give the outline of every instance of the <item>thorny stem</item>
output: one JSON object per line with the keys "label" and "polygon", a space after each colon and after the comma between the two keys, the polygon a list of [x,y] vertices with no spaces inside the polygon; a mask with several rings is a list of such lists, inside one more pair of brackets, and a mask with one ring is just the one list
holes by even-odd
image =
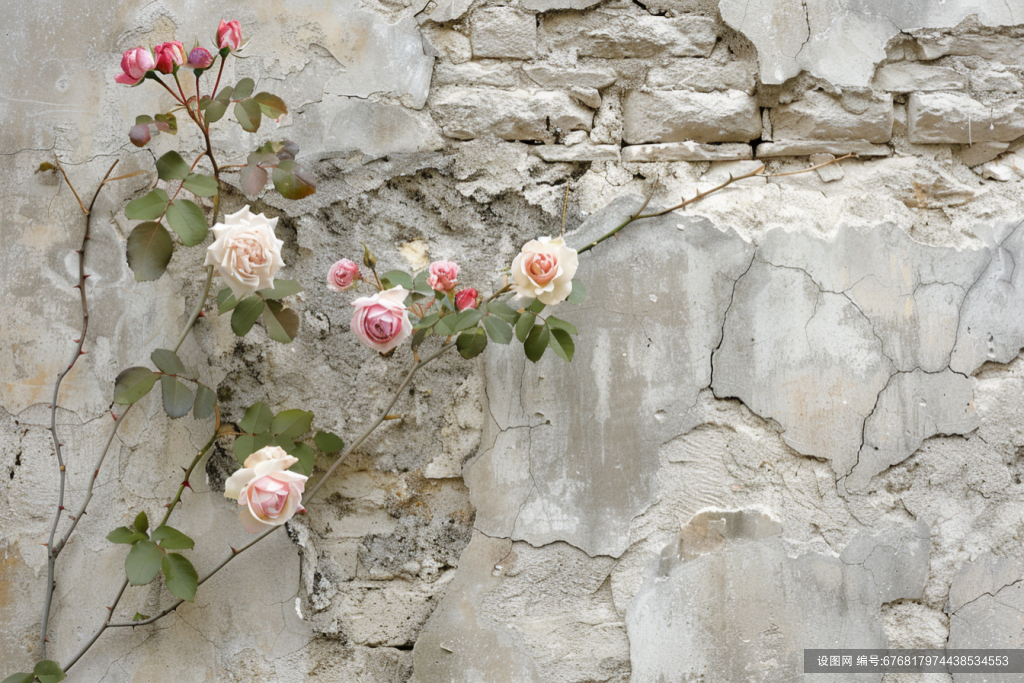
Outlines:
{"label": "thorny stem", "polygon": [[717,186],[702,192],[698,192],[695,196],[676,205],[659,211],[646,214],[642,213],[652,199],[653,194],[648,196],[639,210],[611,231],[594,241],[579,249],[577,253],[584,253],[606,240],[617,235],[620,231],[636,220],[661,216],[683,208],[727,187],[735,182],[752,177],[763,177],[767,178],[794,175],[810,172],[831,164],[855,157],[855,153],[848,154],[801,170],[775,174],[765,174],[763,164],[753,171],[737,176],[730,175],[728,180]]}
{"label": "thorny stem", "polygon": [[54,546],[56,532],[64,506],[66,471],[62,450],[56,427],[56,414],[60,387],[63,379],[71,370],[80,356],[84,354],[83,348],[89,323],[88,303],[86,289],[85,252],[90,236],[92,210],[107,179],[117,164],[117,160],[111,165],[98,186],[87,209],[84,205],[57,159],[57,165],[75,196],[85,215],[85,226],[81,246],[78,250],[79,272],[78,285],[82,311],[82,328],[71,359],[67,367],[56,376],[50,410],[51,423],[50,428],[59,467],[59,490],[58,505],[52,523],[47,546],[47,583],[41,622],[40,651],[45,660],[48,623],[55,583],[54,577],[57,552]]}

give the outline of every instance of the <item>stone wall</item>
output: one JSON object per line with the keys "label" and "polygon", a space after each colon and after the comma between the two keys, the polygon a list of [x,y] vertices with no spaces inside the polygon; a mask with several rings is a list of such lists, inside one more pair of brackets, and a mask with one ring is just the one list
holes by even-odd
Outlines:
{"label": "stone wall", "polygon": [[[1024,3],[791,0],[617,0],[226,2],[23,3],[4,1],[10,59],[0,78],[0,290],[7,305],[0,321],[0,673],[31,665],[35,651],[57,472],[48,430],[51,381],[70,355],[79,325],[75,258],[82,222],[75,198],[38,164],[59,155],[80,192],[89,192],[115,158],[122,173],[146,169],[168,148],[200,149],[194,135],[159,136],[141,152],[126,140],[135,115],[168,107],[155,90],[114,85],[120,51],[141,44],[209,37],[220,16],[239,18],[252,45],[224,78],[253,77],[293,109],[254,137],[226,125],[214,138],[222,158],[236,164],[263,139],[293,138],[319,178],[318,194],[294,204],[266,191],[253,206],[278,217],[288,276],[302,281],[300,338],[285,347],[258,329],[242,340],[211,310],[181,352],[219,392],[230,419],[259,399],[277,408],[309,406],[319,425],[351,438],[382,408],[412,360],[371,354],[349,332],[349,300],[324,286],[328,265],[370,244],[384,267],[423,268],[431,259],[457,259],[471,284],[492,283],[526,239],[559,231],[568,185],[568,240],[582,246],[642,205],[669,206],[762,164],[779,175],[853,151],[859,157],[801,175],[746,179],[680,212],[637,224],[580,259],[588,302],[563,314],[581,330],[572,365],[548,356],[536,365],[494,346],[477,362],[443,360],[418,377],[392,420],[363,446],[311,512],[200,589],[197,601],[154,625],[108,634],[72,671],[74,681],[675,681],[784,681],[799,675],[804,647],[1021,647],[1024,421],[1024,293],[1021,177],[1024,173]],[[179,249],[161,281],[136,284],[125,262],[125,205],[152,181],[140,176],[103,190],[88,259],[91,320],[87,351],[62,389],[58,419],[69,458],[69,500],[77,504],[110,428],[112,379],[175,336],[203,280],[199,251]],[[126,418],[98,481],[97,498],[60,561],[50,655],[65,660],[94,631],[116,590],[125,554],[104,536],[142,509],[157,514],[211,428],[211,421],[168,420],[152,395]],[[179,514],[201,573],[246,539],[221,491],[234,457],[219,446]],[[171,599],[156,585],[130,590],[121,610],[153,614]],[[224,199],[229,212],[250,201],[236,192]]]}

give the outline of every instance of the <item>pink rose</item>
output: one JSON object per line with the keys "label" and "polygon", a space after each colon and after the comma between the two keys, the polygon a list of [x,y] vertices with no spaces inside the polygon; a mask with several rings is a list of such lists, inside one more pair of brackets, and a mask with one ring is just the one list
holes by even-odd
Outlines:
{"label": "pink rose", "polygon": [[376,294],[371,297],[363,297],[355,300],[352,304],[356,309],[351,325],[352,329],[366,345],[383,353],[388,353],[412,333],[412,327],[404,301],[410,292],[399,286]]}
{"label": "pink rose", "polygon": [[235,472],[225,483],[225,496],[237,500],[242,509],[238,515],[243,527],[249,533],[257,533],[285,523],[297,512],[305,512],[301,504],[301,497],[308,477],[287,470],[299,461],[281,448],[268,446],[253,453],[245,460],[243,468]]}
{"label": "pink rose", "polygon": [[565,245],[564,238],[541,237],[537,240],[527,242],[513,261],[511,271],[513,282],[512,288],[519,296],[538,299],[546,305],[553,306],[565,300],[572,291],[572,280],[578,267],[577,251]]}
{"label": "pink rose", "polygon": [[213,63],[213,57],[209,50],[200,46],[193,48],[189,54],[187,66],[194,69],[206,69]]}
{"label": "pink rose", "polygon": [[362,279],[358,266],[354,262],[343,258],[332,265],[329,271],[327,279],[327,285],[330,290],[338,292],[344,291],[350,289],[358,280]]}
{"label": "pink rose", "polygon": [[155,67],[155,61],[148,50],[140,46],[124,52],[120,63],[123,73],[115,75],[115,81],[122,84],[135,85],[143,79],[148,71]]}
{"label": "pink rose", "polygon": [[222,49],[227,48],[232,51],[238,50],[241,44],[241,31],[239,21],[235,20],[227,22],[221,19],[217,30],[216,37],[218,47]]}
{"label": "pink rose", "polygon": [[457,293],[455,297],[455,302],[457,310],[460,312],[467,309],[473,309],[477,308],[478,291],[473,288],[467,288]]}
{"label": "pink rose", "polygon": [[447,293],[453,289],[457,283],[457,278],[459,271],[459,267],[455,262],[447,261],[436,261],[429,266],[429,271],[428,284],[433,290]]}
{"label": "pink rose", "polygon": [[155,63],[156,70],[166,74],[171,74],[174,70],[174,66],[180,66],[186,62],[186,56],[183,45],[180,41],[170,41],[156,45],[154,51],[156,56]]}

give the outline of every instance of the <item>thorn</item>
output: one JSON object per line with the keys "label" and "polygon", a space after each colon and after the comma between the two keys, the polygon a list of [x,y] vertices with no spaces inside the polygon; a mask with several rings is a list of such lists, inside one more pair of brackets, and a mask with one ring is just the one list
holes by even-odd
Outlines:
{"label": "thorn", "polygon": [[75,516],[69,515],[69,517],[72,521],[76,521],[77,519],[77,517]]}
{"label": "thorn", "polygon": [[237,554],[240,551],[233,547],[231,547],[229,546],[233,554]]}
{"label": "thorn", "polygon": [[200,310],[199,316],[198,317],[202,318],[206,317],[205,312],[204,310]]}
{"label": "thorn", "polygon": [[183,471],[187,473],[188,471],[188,469],[186,467],[182,466],[180,466]]}
{"label": "thorn", "polygon": [[94,472],[94,479],[98,477],[99,471],[99,469],[96,469]]}
{"label": "thorn", "polygon": [[194,491],[189,481],[185,480],[182,484],[183,487],[186,487]]}
{"label": "thorn", "polygon": [[87,279],[87,278],[91,277],[91,274],[84,274],[82,277],[83,280]]}
{"label": "thorn", "polygon": [[112,417],[115,421],[118,419],[116,415],[115,415],[113,411],[110,411],[110,413]]}
{"label": "thorn", "polygon": [[111,611],[114,609],[114,608],[110,606],[106,606],[106,610],[107,609]]}
{"label": "thorn", "polygon": [[73,340],[74,343],[78,343],[82,340],[80,339],[73,339]]}
{"label": "thorn", "polygon": [[39,545],[46,547],[48,547],[49,544],[47,543],[40,543]]}
{"label": "thorn", "polygon": [[51,642],[48,636],[47,635],[44,639],[47,643]]}
{"label": "thorn", "polygon": [[85,354],[89,352],[87,352],[83,350],[80,350],[79,355],[85,355]]}
{"label": "thorn", "polygon": [[87,235],[83,238],[86,240],[92,239],[91,238],[91,236]]}
{"label": "thorn", "polygon": [[84,250],[82,249],[78,249],[74,251],[76,252],[74,253],[83,254],[84,252]]}
{"label": "thorn", "polygon": [[65,506],[59,504],[58,508],[61,512],[62,511],[66,509]]}
{"label": "thorn", "polygon": [[72,287],[73,289],[80,288],[80,285],[77,284]]}
{"label": "thorn", "polygon": [[166,503],[168,504],[164,504],[162,507],[166,508],[170,507],[170,503]]}

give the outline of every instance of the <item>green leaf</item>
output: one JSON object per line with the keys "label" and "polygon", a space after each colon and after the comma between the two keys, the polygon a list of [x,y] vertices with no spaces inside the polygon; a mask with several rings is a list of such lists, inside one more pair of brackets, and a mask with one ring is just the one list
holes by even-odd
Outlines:
{"label": "green leaf", "polygon": [[231,288],[224,288],[219,291],[217,297],[219,314],[223,314],[231,310],[237,306],[238,302],[235,298]]}
{"label": "green leaf", "polygon": [[149,525],[148,517],[145,511],[141,511],[136,517],[133,523],[134,529],[138,532],[144,534],[148,531]]}
{"label": "green leaf", "polygon": [[198,585],[198,575],[192,563],[183,555],[176,553],[169,553],[161,560],[161,565],[165,578],[166,585],[169,591],[177,597],[193,603]]}
{"label": "green leaf", "polygon": [[210,197],[215,196],[218,192],[218,185],[216,179],[212,176],[196,173],[192,173],[183,181],[183,188],[196,195],[202,197]]}
{"label": "green leaf", "polygon": [[536,314],[540,313],[545,309],[545,304],[538,299],[534,299],[527,307],[526,305],[526,310],[530,311]]}
{"label": "green leaf", "polygon": [[166,192],[160,188],[156,188],[142,197],[132,201],[127,204],[124,211],[126,217],[131,220],[141,220],[146,221],[156,219],[163,215],[170,200]]}
{"label": "green leaf", "polygon": [[221,100],[219,95],[214,101],[209,104],[204,114],[204,119],[207,124],[211,124],[216,122],[223,118],[229,102]]}
{"label": "green leaf", "polygon": [[269,338],[281,343],[290,343],[297,335],[299,324],[299,317],[293,309],[283,307],[280,302],[272,300],[266,302],[266,309],[263,315],[263,319]]}
{"label": "green leaf", "polygon": [[140,621],[149,619],[150,617],[149,615],[145,615],[138,612],[137,611],[132,619],[132,621]]}
{"label": "green leaf", "polygon": [[249,196],[256,196],[262,191],[266,184],[268,177],[267,171],[254,163],[250,163],[241,170],[239,183],[243,193]]}
{"label": "green leaf", "polygon": [[34,675],[39,679],[40,683],[58,683],[66,678],[66,675],[57,662],[50,660],[42,660],[35,665],[34,670]]}
{"label": "green leaf", "polygon": [[231,319],[231,326],[235,334],[240,337],[245,336],[251,329],[253,325],[262,313],[265,307],[264,301],[257,296],[249,296],[241,301],[234,309]]}
{"label": "green leaf", "polygon": [[422,344],[425,339],[430,333],[429,329],[424,328],[416,330],[412,337],[410,344],[414,350],[418,349]]}
{"label": "green leaf", "polygon": [[419,330],[431,327],[439,320],[439,313],[432,313],[420,319],[413,327],[414,330]]}
{"label": "green leaf", "polygon": [[487,336],[483,329],[478,327],[472,330],[468,330],[460,334],[456,341],[456,346],[459,353],[466,359],[470,359],[480,354],[486,346],[487,342]]}
{"label": "green leaf", "polygon": [[190,172],[190,168],[187,162],[175,151],[169,151],[156,160],[156,166],[159,179],[167,181],[170,180],[181,180],[186,178]]}
{"label": "green leaf", "polygon": [[314,437],[314,442],[318,449],[325,453],[333,453],[341,450],[344,446],[344,441],[339,437],[331,433],[323,431],[318,431]]}
{"label": "green leaf", "polygon": [[516,336],[520,343],[524,343],[533,327],[536,317],[534,313],[527,311],[522,314],[517,323],[515,328]]}
{"label": "green leaf", "polygon": [[163,274],[171,258],[173,251],[173,243],[168,232],[159,222],[145,222],[136,226],[129,235],[127,242],[127,257],[128,263],[135,276],[135,280],[140,282],[156,280]]}
{"label": "green leaf", "polygon": [[147,115],[138,115],[136,118],[136,125],[146,124],[153,123],[154,119]]}
{"label": "green leaf", "polygon": [[509,323],[497,316],[492,315],[483,318],[483,326],[491,340],[500,344],[509,344],[513,337],[513,331]]}
{"label": "green leaf", "polygon": [[234,92],[234,88],[231,86],[225,86],[217,93],[215,99],[222,102],[226,103],[230,101],[232,96]]}
{"label": "green leaf", "polygon": [[259,129],[262,117],[260,105],[252,99],[243,99],[235,104],[234,111],[235,116],[242,128],[248,132],[254,133]]}
{"label": "green leaf", "polygon": [[176,135],[178,129],[176,117],[173,113],[168,113],[164,114],[159,114],[155,115],[155,122],[158,129],[163,132],[166,132],[172,135]]}
{"label": "green leaf", "polygon": [[254,435],[243,435],[236,438],[233,444],[233,450],[238,462],[244,465],[245,459],[254,452],[259,450],[268,445],[272,437],[269,433],[263,433]]}
{"label": "green leaf", "polygon": [[468,309],[457,314],[457,316],[454,321],[453,332],[458,332],[476,326],[485,315],[484,311],[477,309]]}
{"label": "green leaf", "polygon": [[238,424],[240,430],[250,434],[258,434],[266,431],[270,428],[272,420],[272,412],[268,406],[262,402],[257,402],[249,407],[246,411],[242,419]]}
{"label": "green leaf", "polygon": [[438,320],[433,329],[434,334],[445,337],[448,337],[454,333],[454,329],[458,316],[457,314],[448,314]]}
{"label": "green leaf", "polygon": [[433,295],[435,290],[428,284],[429,274],[429,269],[424,269],[415,276],[413,283],[413,290],[424,294]]}
{"label": "green leaf", "polygon": [[261,290],[259,293],[265,300],[278,300],[304,291],[301,285],[296,281],[292,280],[276,279],[273,288]]}
{"label": "green leaf", "polygon": [[547,347],[550,335],[548,327],[542,323],[534,326],[527,337],[524,343],[524,350],[528,359],[535,363],[543,356],[544,352]]}
{"label": "green leaf", "polygon": [[179,236],[184,246],[194,246],[205,240],[208,230],[206,218],[201,208],[192,201],[184,199],[175,199],[167,209],[167,220],[169,225]]}
{"label": "green leaf", "polygon": [[271,432],[276,436],[282,436],[294,439],[310,431],[313,413],[297,409],[282,411],[272,419]]}
{"label": "green leaf", "polygon": [[235,85],[232,93],[231,94],[231,99],[239,100],[250,97],[254,89],[255,85],[254,80],[250,78],[243,78]]}
{"label": "green leaf", "polygon": [[286,449],[289,454],[299,459],[299,462],[291,467],[291,471],[295,471],[308,477],[312,473],[315,462],[315,452],[307,445],[303,443],[292,444],[291,449]]}
{"label": "green leaf", "polygon": [[158,543],[162,548],[170,550],[177,549],[190,549],[194,547],[194,541],[190,537],[178,530],[165,525],[154,530],[151,536],[151,540]]}
{"label": "green leaf", "polygon": [[146,535],[135,530],[124,526],[116,528],[106,536],[107,540],[116,544],[132,544],[138,541],[147,539]]}
{"label": "green leaf", "polygon": [[568,303],[577,304],[581,303],[587,298],[587,290],[580,280],[574,279],[571,281],[572,289],[566,300]]}
{"label": "green leaf", "polygon": [[413,278],[406,272],[398,270],[391,270],[381,276],[382,283],[386,289],[390,289],[396,286],[401,286],[407,290],[413,290],[414,286]]}
{"label": "green leaf", "polygon": [[288,199],[297,200],[315,193],[316,183],[315,178],[308,172],[293,161],[283,159],[273,171],[272,177],[276,190],[284,197]]}
{"label": "green leaf", "polygon": [[185,366],[175,352],[165,349],[155,349],[151,355],[151,359],[156,366],[161,372],[178,375],[187,376],[188,372]]}
{"label": "green leaf", "polygon": [[149,584],[160,570],[161,560],[166,552],[149,539],[134,544],[125,561],[125,569],[130,582],[133,586]]}
{"label": "green leaf", "polygon": [[200,420],[205,419],[214,413],[217,398],[215,393],[209,388],[199,383],[197,386],[195,400],[193,408],[193,415],[195,419]]}
{"label": "green leaf", "polygon": [[35,679],[35,673],[15,673],[5,678],[1,683],[34,683]]}
{"label": "green leaf", "polygon": [[497,316],[512,326],[518,321],[520,314],[514,309],[505,303],[500,301],[491,301],[487,306],[487,311],[491,314]]}
{"label": "green leaf", "polygon": [[[561,328],[552,327],[550,330],[549,345],[558,356],[567,362],[571,361],[574,355],[575,347],[569,332]],[[550,326],[550,317],[548,320]]]}
{"label": "green leaf", "polygon": [[158,376],[146,367],[135,366],[122,371],[115,380],[114,397],[114,402],[123,405],[129,405],[141,399],[152,389]]}
{"label": "green leaf", "polygon": [[163,407],[170,418],[175,419],[183,416],[191,410],[194,402],[194,395],[186,386],[175,378],[166,375],[161,378],[161,383],[163,399]]}
{"label": "green leaf", "polygon": [[546,320],[548,326],[554,329],[559,329],[563,330],[571,335],[578,335],[578,331],[571,323],[549,315]]}
{"label": "green leaf", "polygon": [[271,118],[277,119],[288,112],[287,107],[281,98],[266,92],[261,92],[252,97],[260,106],[264,114]]}

